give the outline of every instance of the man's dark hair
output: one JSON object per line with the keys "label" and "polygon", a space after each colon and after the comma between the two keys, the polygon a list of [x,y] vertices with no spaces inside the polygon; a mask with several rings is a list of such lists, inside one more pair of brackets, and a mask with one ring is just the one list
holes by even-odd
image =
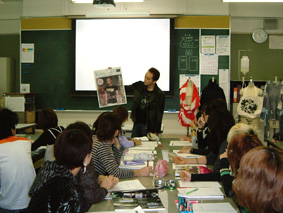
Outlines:
{"label": "man's dark hair", "polygon": [[54,128],[58,126],[58,119],[56,114],[53,109],[49,108],[44,108],[39,112],[38,119],[38,123],[39,127],[45,131],[51,128]]}
{"label": "man's dark hair", "polygon": [[18,115],[10,110],[6,108],[0,110],[0,140],[3,139],[4,139],[10,136],[13,136],[12,129],[15,129],[17,124],[18,124]]}
{"label": "man's dark hair", "polygon": [[157,81],[158,80],[160,76],[160,72],[155,68],[151,67],[153,68],[148,69],[150,70],[147,70],[153,74],[153,81]]}
{"label": "man's dark hair", "polygon": [[92,140],[81,130],[64,130],[58,137],[55,142],[54,145],[54,155],[56,160],[59,165],[61,165],[70,170],[79,167],[84,167],[83,163],[86,156],[91,153],[92,149]]}

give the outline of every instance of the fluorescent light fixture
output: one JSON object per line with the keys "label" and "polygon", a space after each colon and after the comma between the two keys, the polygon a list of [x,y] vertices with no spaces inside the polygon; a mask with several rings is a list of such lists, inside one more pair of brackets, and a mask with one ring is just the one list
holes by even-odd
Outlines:
{"label": "fluorescent light fixture", "polygon": [[283,2],[283,0],[223,0],[223,2],[239,2],[243,3],[243,2],[258,3],[264,2],[268,3],[281,2]]}
{"label": "fluorescent light fixture", "polygon": [[150,16],[150,15],[149,11],[132,11],[122,12],[124,11],[119,12],[119,11],[114,12],[110,11],[109,12],[105,11],[106,12],[102,12],[98,13],[98,12],[93,13],[95,12],[86,13],[86,18],[98,18],[115,17],[146,17]]}
{"label": "fluorescent light fixture", "polygon": [[93,3],[93,0],[71,0],[72,3]]}
{"label": "fluorescent light fixture", "polygon": [[115,5],[114,0],[93,0],[93,6],[99,8],[112,8],[116,6],[116,3]]}
{"label": "fluorescent light fixture", "polygon": [[[133,3],[138,2],[143,2],[146,0],[114,0],[115,3],[119,3],[126,2],[130,3],[133,2]],[[93,0],[71,0],[72,3],[93,3]],[[1,0],[0,1],[1,3]]]}
{"label": "fluorescent light fixture", "polygon": [[145,2],[145,0],[114,0],[116,4],[117,3],[127,2],[131,3],[132,1],[133,3],[138,2]]}

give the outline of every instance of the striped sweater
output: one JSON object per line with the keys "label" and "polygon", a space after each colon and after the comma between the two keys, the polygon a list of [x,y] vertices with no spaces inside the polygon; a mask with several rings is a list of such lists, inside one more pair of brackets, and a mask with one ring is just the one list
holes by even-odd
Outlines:
{"label": "striped sweater", "polygon": [[119,168],[119,166],[122,154],[123,154],[124,148],[122,147],[118,150],[115,146],[110,143],[106,142],[101,142],[95,137],[94,143],[93,145],[92,158],[94,165],[95,169],[99,174],[106,175],[112,175],[121,179],[126,178],[130,178],[134,177],[134,171],[129,169],[123,169]]}

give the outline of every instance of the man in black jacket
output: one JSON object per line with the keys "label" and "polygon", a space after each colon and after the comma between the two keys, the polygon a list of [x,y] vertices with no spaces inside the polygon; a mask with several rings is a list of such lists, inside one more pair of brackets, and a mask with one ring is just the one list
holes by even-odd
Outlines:
{"label": "man in black jacket", "polygon": [[133,105],[131,109],[132,110],[131,115],[131,119],[133,120],[134,124],[132,132],[132,137],[139,137],[147,135],[148,132],[151,132],[157,135],[161,132],[161,127],[165,101],[165,96],[163,92],[156,84],[159,78],[160,74],[158,70],[154,68],[150,68],[145,75],[144,82],[140,81],[136,82],[131,85],[126,87],[127,91],[132,92],[134,96],[133,101]]}

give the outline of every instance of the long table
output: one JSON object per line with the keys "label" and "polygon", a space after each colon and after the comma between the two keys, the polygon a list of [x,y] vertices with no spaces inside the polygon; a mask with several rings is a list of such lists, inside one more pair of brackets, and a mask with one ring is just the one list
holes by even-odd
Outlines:
{"label": "long table", "polygon": [[[166,189],[161,189],[161,193],[166,195],[166,191],[168,197],[163,204],[165,204],[166,211],[161,211],[159,212],[177,213],[179,212],[174,201],[178,199],[178,194],[176,189],[172,190]],[[93,204],[89,210],[89,212],[114,212],[114,207],[112,203],[112,200],[105,200],[101,202],[96,204]],[[163,158],[162,154],[162,150],[169,150],[167,151],[171,152],[174,150],[181,148],[179,147],[175,147],[169,146],[170,141],[173,140],[177,140],[172,138],[171,139],[165,138],[167,139],[161,139],[162,148],[158,147],[156,148],[157,152],[156,159],[155,157],[154,163],[156,164],[157,160]],[[145,188],[150,189],[154,188],[153,183],[153,177],[151,176],[149,177],[137,177],[129,179],[120,179],[120,181],[138,179],[143,184]],[[239,211],[236,205],[233,200],[233,199],[225,197],[223,198],[225,199],[213,200],[199,200],[199,203],[206,203],[211,202],[209,203],[224,202],[229,202],[233,207]],[[175,173],[173,169],[172,168],[172,162],[169,162],[169,167],[170,169],[168,173],[163,179],[166,180],[175,180]],[[175,181],[178,183],[178,180]],[[167,200],[168,206],[166,203]]]}

